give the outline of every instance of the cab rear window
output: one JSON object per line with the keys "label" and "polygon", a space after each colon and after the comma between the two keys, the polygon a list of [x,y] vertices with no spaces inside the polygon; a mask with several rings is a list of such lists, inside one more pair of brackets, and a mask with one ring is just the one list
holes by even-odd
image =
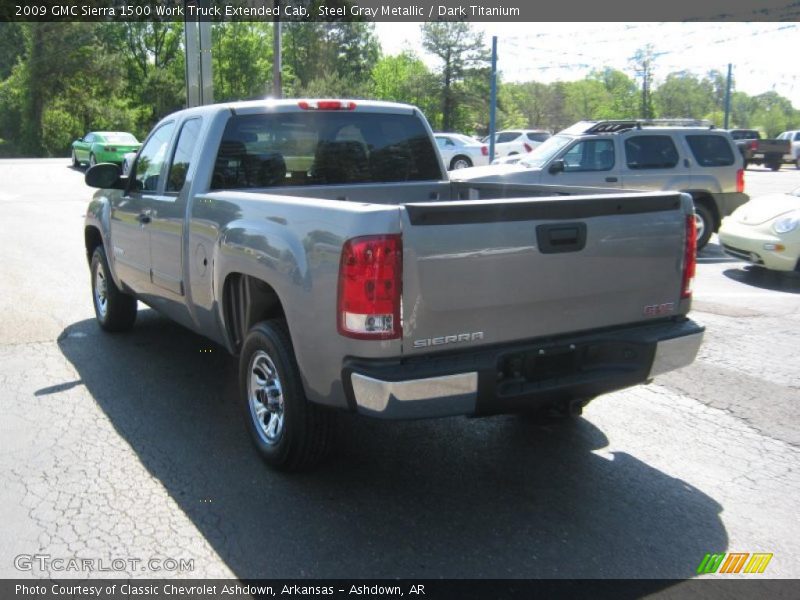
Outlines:
{"label": "cab rear window", "polygon": [[735,159],[731,145],[725,137],[718,135],[707,134],[703,135],[686,135],[687,142],[698,165],[706,167],[727,166],[734,165]]}
{"label": "cab rear window", "polygon": [[412,115],[326,111],[298,113],[282,113],[232,116],[228,121],[217,155],[210,189],[233,189],[312,185],[324,185],[437,180],[441,178],[438,156],[429,136],[421,121]]}

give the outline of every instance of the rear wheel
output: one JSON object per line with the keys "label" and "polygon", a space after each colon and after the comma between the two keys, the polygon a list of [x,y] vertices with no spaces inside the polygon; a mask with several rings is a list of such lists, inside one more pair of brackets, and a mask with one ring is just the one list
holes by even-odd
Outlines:
{"label": "rear wheel", "polygon": [[779,161],[777,162],[770,162],[768,166],[772,171],[776,171],[780,170],[781,166],[781,162]]}
{"label": "rear wheel", "polygon": [[450,169],[453,170],[459,169],[468,168],[472,166],[472,162],[469,158],[465,156],[460,155],[453,158],[450,165]]}
{"label": "rear wheel", "polygon": [[714,228],[714,219],[712,213],[705,205],[695,203],[695,220],[697,232],[697,249],[700,250],[708,243]]}
{"label": "rear wheel", "polygon": [[106,255],[102,246],[98,246],[93,253],[91,264],[92,294],[95,312],[98,323],[104,330],[114,332],[128,330],[133,326],[137,315],[137,301],[135,297],[121,291],[116,285],[110,272]]}
{"label": "rear wheel", "polygon": [[332,435],[332,416],[329,410],[311,403],[306,399],[286,323],[282,319],[259,322],[249,332],[242,347],[239,370],[241,405],[249,433],[261,456],[271,466],[282,471],[295,471],[309,468],[317,464],[328,452]]}

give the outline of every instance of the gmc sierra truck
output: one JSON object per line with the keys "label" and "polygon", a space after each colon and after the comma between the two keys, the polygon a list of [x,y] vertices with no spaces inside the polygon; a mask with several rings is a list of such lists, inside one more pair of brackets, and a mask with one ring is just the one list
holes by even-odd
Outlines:
{"label": "gmc sierra truck", "polygon": [[284,470],[307,468],[319,460],[330,445],[334,408],[382,418],[399,419],[553,410],[565,416],[574,415],[594,396],[641,383],[694,361],[704,330],[688,318],[695,265],[695,223],[690,195],[675,192],[631,193],[617,190],[449,181],[428,123],[417,108],[400,104],[339,100],[267,100],[192,108],[170,115],[157,124],[141,148],[126,178],[115,164],[100,164],[86,171],[86,184],[98,188],[86,214],[85,237],[95,313],[101,329],[117,332],[133,326],[139,300],[239,356],[240,403],[250,435],[266,463]]}

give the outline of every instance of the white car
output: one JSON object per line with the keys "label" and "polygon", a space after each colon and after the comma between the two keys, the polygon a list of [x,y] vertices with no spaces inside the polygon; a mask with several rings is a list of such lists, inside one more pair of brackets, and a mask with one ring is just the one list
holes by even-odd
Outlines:
{"label": "white car", "polygon": [[[495,133],[495,158],[524,154],[529,152],[552,136],[549,132],[542,130],[529,130],[520,129],[516,130],[506,130]],[[489,140],[488,136],[484,139],[484,143],[488,144]]]}
{"label": "white car", "polygon": [[439,151],[448,170],[460,169],[475,166],[489,165],[488,146],[468,136],[456,133],[436,133],[434,135]]}
{"label": "white car", "polygon": [[771,194],[754,198],[740,207],[724,220],[719,231],[719,239],[726,254],[770,270],[783,271],[800,271],[800,187],[789,194]]}

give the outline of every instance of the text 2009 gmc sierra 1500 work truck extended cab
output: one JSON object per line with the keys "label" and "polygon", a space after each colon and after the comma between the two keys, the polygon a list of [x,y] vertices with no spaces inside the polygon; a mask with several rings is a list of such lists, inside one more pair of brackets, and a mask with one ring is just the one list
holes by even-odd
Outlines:
{"label": "text 2009 gmc sierra 1500 work truck extended cab", "polygon": [[426,120],[416,108],[400,104],[335,100],[269,100],[192,108],[168,116],[154,128],[139,152],[128,178],[115,165],[99,165],[86,172],[86,184],[99,188],[87,211],[85,238],[96,315],[102,329],[119,332],[135,321],[137,299],[238,354],[241,405],[254,443],[269,465],[289,470],[307,467],[321,458],[329,444],[333,408],[393,419],[530,411],[547,407],[575,413],[595,395],[634,385],[693,362],[704,330],[687,318],[695,266],[695,236],[691,197],[676,192],[631,193],[535,185],[499,185],[449,181]]}

